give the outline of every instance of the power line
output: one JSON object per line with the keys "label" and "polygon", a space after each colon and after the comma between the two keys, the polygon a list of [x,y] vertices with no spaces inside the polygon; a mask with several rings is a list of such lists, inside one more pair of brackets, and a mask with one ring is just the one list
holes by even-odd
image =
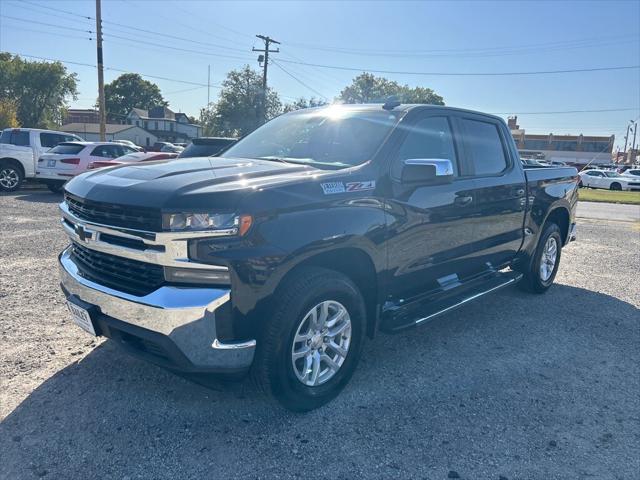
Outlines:
{"label": "power line", "polygon": [[578,46],[596,44],[626,38],[630,41],[637,40],[638,35],[634,34],[626,34],[595,38],[587,38],[559,41],[532,44],[492,47],[475,48],[441,49],[429,49],[409,50],[405,49],[395,50],[384,50],[364,49],[337,47],[305,43],[287,42],[287,45],[300,48],[341,53],[368,56],[366,55],[383,56],[398,56],[409,55],[416,56],[440,54],[447,55],[466,54],[501,53],[510,52],[517,50],[537,48],[560,47],[565,46],[571,48]]}
{"label": "power line", "polygon": [[640,108],[613,108],[611,109],[604,109],[582,110],[551,111],[524,112],[491,112],[492,114],[497,115],[522,115],[551,114],[560,114],[583,113],[592,113],[613,112],[632,111],[636,111]]}
{"label": "power line", "polygon": [[153,42],[143,40],[139,39],[133,39],[128,37],[124,37],[116,34],[106,33],[104,37],[111,38],[115,38],[135,43],[136,44],[144,44],[153,46],[158,48],[198,54],[210,57],[229,58],[234,59],[247,60],[247,61],[252,59],[249,57],[242,57],[238,56],[215,53],[206,52],[197,50],[178,47],[169,45],[164,45]]}
{"label": "power line", "polygon": [[1,18],[5,18],[13,20],[33,24],[37,24],[45,26],[53,27],[66,30],[71,30],[93,34],[95,32],[91,30],[87,30],[79,28],[70,27],[70,26],[59,25],[43,22],[36,21],[31,19],[27,19],[6,15],[0,15]]}
{"label": "power line", "polygon": [[365,68],[349,67],[311,63],[280,59],[280,62],[310,66],[321,68],[350,71],[366,72],[388,74],[412,75],[433,76],[511,76],[532,75],[555,74],[604,71],[636,69],[640,68],[640,65],[621,66],[609,67],[600,67],[573,69],[538,71],[514,72],[425,72],[384,70]]}
{"label": "power line", "polygon": [[21,0],[22,3],[24,3],[41,8],[68,14],[74,16],[90,20],[95,20],[95,18],[90,16],[83,15],[56,7],[50,7],[36,3],[25,0]]}
{"label": "power line", "polygon": [[95,39],[91,37],[85,37],[78,35],[65,34],[57,32],[52,32],[41,30],[31,29],[20,26],[10,25],[3,25],[3,28],[18,29],[23,32],[31,32],[41,34],[49,35],[58,37],[62,37],[92,41]]}
{"label": "power line", "polygon": [[308,85],[301,80],[299,79],[288,71],[277,62],[276,61],[272,61],[272,63],[282,70],[283,72],[292,78],[300,84],[321,97],[322,98],[328,101],[328,97],[327,97],[318,91]]}
{"label": "power line", "polygon": [[176,39],[182,41],[210,47],[220,48],[223,49],[240,52],[246,52],[246,49],[242,49],[225,46],[223,45],[206,42],[202,42],[194,40],[165,33],[160,33],[152,31],[115,22],[104,20],[102,22],[110,25],[124,28],[159,36],[165,38],[169,38]]}
{"label": "power line", "polygon": [[[53,13],[49,11],[43,12],[39,10],[34,10],[31,6],[31,9],[26,6],[25,3],[30,3],[23,0],[19,2],[16,0],[15,3],[19,4],[21,9],[26,9],[28,11],[34,12],[42,15],[46,15],[48,17],[53,17],[60,18],[65,20],[69,20],[68,16],[65,16]],[[90,19],[90,17],[81,16],[81,18]],[[40,5],[30,4],[34,6],[38,6]],[[56,11],[58,9],[50,9]],[[47,7],[40,7],[43,8],[49,8]]]}

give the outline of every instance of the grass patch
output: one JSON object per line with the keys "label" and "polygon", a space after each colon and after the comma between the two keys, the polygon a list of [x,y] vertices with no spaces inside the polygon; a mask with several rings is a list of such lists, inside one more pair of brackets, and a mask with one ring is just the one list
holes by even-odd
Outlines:
{"label": "grass patch", "polygon": [[579,191],[579,200],[595,202],[604,202],[640,205],[640,192],[636,191],[631,192],[629,191],[614,191],[599,189],[581,188]]}

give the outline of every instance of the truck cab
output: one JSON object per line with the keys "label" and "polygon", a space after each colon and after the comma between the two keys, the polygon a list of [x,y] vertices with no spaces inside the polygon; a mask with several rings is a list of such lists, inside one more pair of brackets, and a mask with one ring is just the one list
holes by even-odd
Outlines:
{"label": "truck cab", "polygon": [[62,142],[73,141],[82,141],[82,139],[72,134],[57,131],[26,128],[6,128],[0,135],[0,191],[15,191],[19,189],[22,182],[25,178],[35,178],[37,162],[41,154]]}

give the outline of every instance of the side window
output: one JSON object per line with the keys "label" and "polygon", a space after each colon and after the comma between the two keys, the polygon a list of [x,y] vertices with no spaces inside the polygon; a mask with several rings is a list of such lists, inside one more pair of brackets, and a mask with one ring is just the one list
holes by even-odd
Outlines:
{"label": "side window", "polygon": [[464,129],[464,140],[467,152],[471,157],[476,175],[487,175],[498,174],[504,171],[508,165],[505,155],[505,150],[496,124],[488,122],[466,119],[460,119]]}
{"label": "side window", "polygon": [[58,139],[58,135],[50,133],[40,133],[40,143],[42,147],[51,148],[55,146],[59,143],[60,143]]}
{"label": "side window", "polygon": [[15,130],[11,132],[10,143],[16,146],[30,146],[29,132],[27,131]]}
{"label": "side window", "polygon": [[101,145],[99,146],[94,148],[93,153],[92,151],[91,155],[100,157],[109,158],[115,158],[113,149],[111,145]]}
{"label": "side window", "polygon": [[399,179],[403,161],[409,159],[446,159],[451,161],[454,171],[454,175],[458,174],[457,161],[451,128],[447,117],[436,116],[425,118],[408,127],[408,133],[399,149],[398,156],[392,168],[392,175]]}

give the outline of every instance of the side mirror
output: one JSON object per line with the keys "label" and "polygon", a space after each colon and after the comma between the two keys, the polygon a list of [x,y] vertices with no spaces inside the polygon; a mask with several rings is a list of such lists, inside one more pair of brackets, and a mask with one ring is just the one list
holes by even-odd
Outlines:
{"label": "side mirror", "polygon": [[454,177],[453,172],[453,167],[451,161],[447,159],[408,159],[404,161],[400,180],[404,183],[423,183],[436,184],[447,183],[452,182]]}

